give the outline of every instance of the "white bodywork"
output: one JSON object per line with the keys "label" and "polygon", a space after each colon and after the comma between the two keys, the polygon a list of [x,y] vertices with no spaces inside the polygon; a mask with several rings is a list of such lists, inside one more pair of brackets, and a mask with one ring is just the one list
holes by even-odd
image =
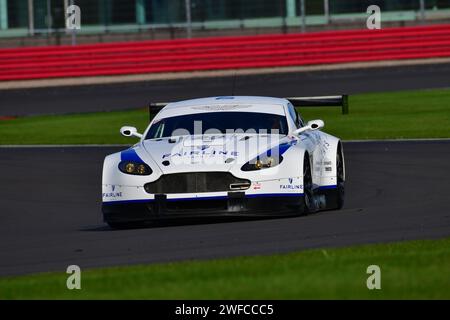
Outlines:
{"label": "white bodywork", "polygon": [[[293,107],[288,100],[279,98],[255,97],[214,97],[184,101],[169,104],[156,115],[136,145],[127,150],[109,155],[104,159],[102,190],[104,203],[121,202],[145,201],[154,199],[155,195],[147,193],[144,188],[145,184],[156,180],[164,174],[188,172],[197,172],[220,171],[229,172],[236,177],[251,180],[251,185],[245,192],[245,196],[256,196],[288,194],[303,195],[303,162],[305,151],[309,156],[312,172],[314,188],[328,188],[336,186],[336,155],[339,139],[318,130],[306,130],[299,134],[295,131],[306,124],[296,125],[292,111]],[[253,112],[275,114],[286,117],[289,135],[280,137],[278,135],[246,133],[215,134],[199,136],[194,135],[178,137],[174,139],[166,138],[145,140],[145,136],[153,123],[165,118],[186,114],[223,111],[236,112],[237,116],[242,112]],[[281,144],[283,148],[283,161],[277,166],[255,171],[242,171],[241,167],[247,162],[262,153]],[[152,169],[152,174],[142,176],[123,173],[118,168],[124,152],[132,155],[136,155]],[[167,194],[167,199],[181,199],[226,197],[229,191],[214,192]],[[166,166],[161,163],[165,160],[170,160],[170,165]],[[138,133],[132,132],[135,136],[139,137]],[[234,159],[227,164],[230,158]]]}

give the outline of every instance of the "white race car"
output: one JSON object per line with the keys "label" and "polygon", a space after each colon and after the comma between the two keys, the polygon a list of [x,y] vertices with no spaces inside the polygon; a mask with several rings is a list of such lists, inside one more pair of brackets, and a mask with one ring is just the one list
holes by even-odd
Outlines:
{"label": "white race car", "polygon": [[102,184],[102,209],[105,222],[115,228],[162,219],[197,216],[226,215],[238,216],[277,215],[299,215],[326,209],[339,209],[343,206],[345,174],[343,147],[339,139],[319,130],[325,125],[321,119],[305,123],[296,110],[295,106],[320,105],[342,103],[343,97],[280,98],[233,96],[224,96],[189,100],[167,104],[154,116],[144,133],[138,133],[136,128],[127,126],[121,128],[121,135],[138,137],[140,141],[129,149],[107,156],[104,161]]}

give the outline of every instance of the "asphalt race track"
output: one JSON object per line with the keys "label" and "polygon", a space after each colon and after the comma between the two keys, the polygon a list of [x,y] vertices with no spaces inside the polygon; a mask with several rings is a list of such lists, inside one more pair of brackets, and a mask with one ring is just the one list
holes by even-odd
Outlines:
{"label": "asphalt race track", "polygon": [[[8,90],[0,90],[0,116],[15,116],[45,114],[57,114],[115,110],[139,108],[147,106],[149,102],[158,102],[175,101],[190,98],[232,94],[233,82],[233,77],[225,77],[182,80],[154,81],[101,85],[77,86]],[[280,97],[343,94],[436,88],[450,87],[450,63],[441,64],[437,64],[359,69],[299,72],[293,73],[237,76],[234,91],[235,95],[259,95]]]}
{"label": "asphalt race track", "polygon": [[344,210],[323,212],[305,217],[235,221],[196,221],[129,230],[112,230],[103,223],[100,212],[101,174],[103,156],[120,149],[110,147],[0,148],[0,165],[2,169],[0,189],[0,275],[8,275],[50,271],[65,271],[68,265],[78,264],[81,268],[194,259],[206,259],[242,255],[271,254],[318,247],[329,247],[413,239],[426,239],[450,236],[450,206],[448,191],[450,184],[450,141],[429,141],[425,142],[369,142],[344,144],[347,168],[347,200]]}

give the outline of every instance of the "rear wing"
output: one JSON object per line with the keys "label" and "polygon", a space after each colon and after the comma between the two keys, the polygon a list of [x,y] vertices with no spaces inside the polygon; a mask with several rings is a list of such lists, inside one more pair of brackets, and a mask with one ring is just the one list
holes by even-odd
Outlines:
{"label": "rear wing", "polygon": [[348,114],[348,95],[339,95],[337,96],[327,96],[305,97],[290,97],[285,99],[290,101],[294,107],[323,107],[328,106],[341,107],[342,114]]}
{"label": "rear wing", "polygon": [[[342,110],[342,114],[348,114],[348,95],[340,95],[336,96],[327,96],[305,97],[291,97],[286,99],[290,101],[294,107],[319,107],[330,106],[341,107]],[[152,121],[152,115],[156,114],[170,102],[158,102],[156,103],[150,103],[148,107],[149,115],[149,120]]]}
{"label": "rear wing", "polygon": [[151,122],[152,118],[152,115],[155,115],[163,108],[168,104],[170,103],[168,102],[158,102],[156,103],[150,103],[148,107],[149,115],[149,119]]}

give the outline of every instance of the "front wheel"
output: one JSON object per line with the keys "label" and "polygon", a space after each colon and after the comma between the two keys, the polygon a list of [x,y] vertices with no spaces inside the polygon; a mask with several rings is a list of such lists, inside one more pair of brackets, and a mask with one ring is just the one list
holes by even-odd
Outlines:
{"label": "front wheel", "polygon": [[325,191],[326,203],[326,209],[340,209],[344,206],[345,192],[345,181],[344,156],[341,144],[339,144],[336,156],[336,179],[337,181],[335,189],[330,189]]}
{"label": "front wheel", "polygon": [[303,196],[301,200],[300,208],[300,212],[303,216],[314,211],[313,208],[314,200],[313,195],[313,191],[312,174],[311,167],[309,159],[309,155],[305,154],[303,164]]}

